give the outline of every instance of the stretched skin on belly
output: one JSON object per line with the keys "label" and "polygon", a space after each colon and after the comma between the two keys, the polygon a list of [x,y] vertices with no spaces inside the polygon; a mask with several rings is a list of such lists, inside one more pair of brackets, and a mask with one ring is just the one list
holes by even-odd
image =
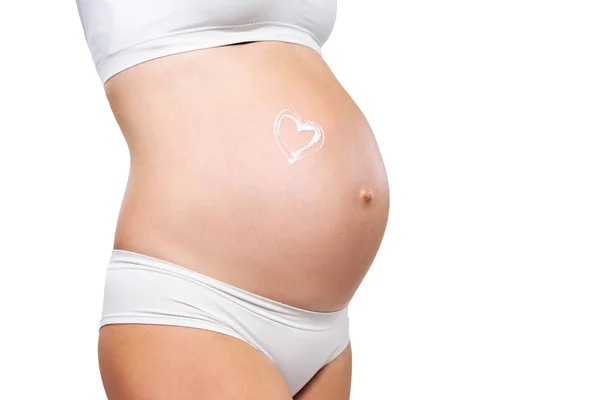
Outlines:
{"label": "stretched skin on belly", "polygon": [[362,280],[377,253],[387,221],[389,198],[386,174],[375,139],[365,118],[317,53],[305,47],[273,42],[260,42],[231,47],[184,53],[143,63],[112,78],[107,85],[107,96],[131,151],[131,170],[115,236],[115,246],[170,261],[267,297],[299,307],[324,311],[339,309],[347,303]]}

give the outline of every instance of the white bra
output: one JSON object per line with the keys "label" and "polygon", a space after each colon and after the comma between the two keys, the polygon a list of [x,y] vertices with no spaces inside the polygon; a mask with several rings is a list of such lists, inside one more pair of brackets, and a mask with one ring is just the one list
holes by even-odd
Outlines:
{"label": "white bra", "polygon": [[335,23],[337,8],[336,0],[77,0],[78,9],[87,42],[99,75],[103,83],[118,72],[145,61],[172,54],[193,50],[244,42],[274,40],[306,45],[321,54],[321,47],[329,36]]}

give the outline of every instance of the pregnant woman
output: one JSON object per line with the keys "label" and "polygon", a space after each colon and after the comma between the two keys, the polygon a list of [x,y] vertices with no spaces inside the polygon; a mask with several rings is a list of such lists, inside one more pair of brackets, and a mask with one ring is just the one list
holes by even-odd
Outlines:
{"label": "pregnant woman", "polygon": [[320,52],[332,29],[336,18],[336,0],[78,0],[78,8],[86,38],[108,100],[130,151],[129,177],[116,228],[114,246],[107,268],[98,350],[101,378],[109,400],[251,400],[340,400],[350,398],[351,356],[348,305],[372,263],[383,238],[388,216],[389,192],[386,174],[376,141],[365,117],[328,68]]}

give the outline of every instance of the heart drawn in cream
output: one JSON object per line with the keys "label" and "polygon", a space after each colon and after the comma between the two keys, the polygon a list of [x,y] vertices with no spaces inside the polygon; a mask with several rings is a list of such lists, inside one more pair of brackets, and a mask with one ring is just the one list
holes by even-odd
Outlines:
{"label": "heart drawn in cream", "polygon": [[[313,121],[303,121],[298,112],[293,109],[284,109],[277,116],[274,123],[274,134],[277,145],[285,156],[290,164],[294,163],[309,155],[313,154],[323,147],[325,140],[324,132],[321,126],[317,123]],[[298,149],[294,150],[289,145],[284,139],[280,131],[282,122],[286,118],[290,119],[295,122],[296,132],[299,133],[307,131],[313,131],[313,136],[307,145]]]}

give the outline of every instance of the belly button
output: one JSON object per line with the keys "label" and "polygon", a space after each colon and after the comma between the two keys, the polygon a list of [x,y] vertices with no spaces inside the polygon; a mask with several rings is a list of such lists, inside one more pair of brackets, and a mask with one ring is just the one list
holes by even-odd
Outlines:
{"label": "belly button", "polygon": [[368,187],[364,186],[360,191],[360,198],[366,203],[370,202],[372,199],[373,195],[373,191]]}

